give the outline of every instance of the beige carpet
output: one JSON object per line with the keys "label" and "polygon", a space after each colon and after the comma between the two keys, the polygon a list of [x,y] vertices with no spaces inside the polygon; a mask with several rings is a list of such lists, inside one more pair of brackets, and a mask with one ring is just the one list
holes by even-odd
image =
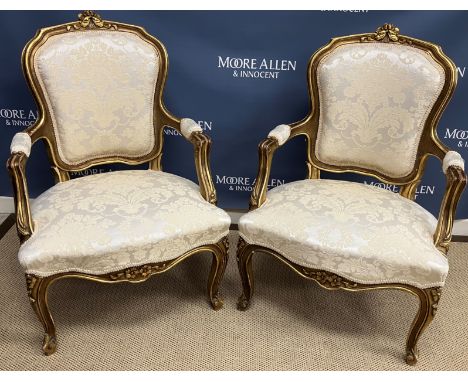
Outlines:
{"label": "beige carpet", "polygon": [[[20,245],[12,228],[0,242],[0,301],[2,308],[0,312],[0,369],[15,370],[122,370],[126,369],[163,370],[356,370],[392,369],[407,370],[468,370],[468,244],[454,243],[450,253],[451,269],[436,318],[420,340],[420,361],[414,369],[403,362],[406,335],[417,308],[417,299],[407,293],[395,291],[379,291],[355,293],[326,291],[314,283],[301,278],[267,255],[258,255],[254,261],[256,273],[256,290],[251,308],[245,312],[238,312],[234,307],[241,286],[232,252],[222,288],[226,306],[216,313],[209,307],[205,294],[205,286],[211,258],[203,254],[188,260],[169,272],[138,285],[124,284],[108,285],[80,280],[63,280],[53,285],[50,296],[50,305],[57,325],[58,339],[57,353],[49,357],[43,356],[40,350],[42,329],[28,302],[23,274],[17,261],[16,253]],[[233,233],[231,248],[237,238]]]}

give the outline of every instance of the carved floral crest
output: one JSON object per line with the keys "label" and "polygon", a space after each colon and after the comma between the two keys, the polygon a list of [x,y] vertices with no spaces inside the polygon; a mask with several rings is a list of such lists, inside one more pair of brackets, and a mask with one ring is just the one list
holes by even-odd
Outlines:
{"label": "carved floral crest", "polygon": [[84,29],[95,29],[93,28],[101,29],[99,28],[106,29],[117,29],[117,25],[106,22],[102,20],[101,16],[93,11],[89,10],[86,10],[81,13],[78,16],[79,21],[72,24],[67,25],[67,29],[68,31]]}
{"label": "carved floral crest", "polygon": [[413,43],[409,40],[400,36],[400,32],[399,28],[394,25],[389,23],[386,23],[378,28],[377,28],[376,32],[368,36],[361,37],[362,42],[370,41],[389,42],[397,42],[405,44],[409,44]]}
{"label": "carved floral crest", "polygon": [[387,38],[392,41],[394,42],[398,41],[399,37],[399,28],[391,24],[385,23],[385,24],[377,29],[375,35],[375,39],[379,41],[384,39]]}
{"label": "carved floral crest", "polygon": [[89,26],[90,23],[92,23],[97,27],[101,27],[105,26],[100,15],[90,10],[86,10],[84,11],[78,15],[79,21],[80,19],[80,25],[85,28]]}

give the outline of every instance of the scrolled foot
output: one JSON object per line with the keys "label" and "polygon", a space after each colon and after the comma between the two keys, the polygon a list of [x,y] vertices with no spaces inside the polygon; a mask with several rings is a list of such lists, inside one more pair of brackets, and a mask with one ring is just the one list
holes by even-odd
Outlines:
{"label": "scrolled foot", "polygon": [[407,354],[406,355],[405,360],[408,365],[413,366],[417,363],[418,357],[418,351],[415,349],[409,349],[411,350],[407,350]]}
{"label": "scrolled foot", "polygon": [[250,301],[243,293],[239,298],[237,304],[237,309],[241,311],[243,311],[247,310],[250,305]]}
{"label": "scrolled foot", "polygon": [[215,311],[219,310],[223,307],[224,303],[223,299],[217,295],[213,297],[212,297],[210,302],[212,307]]}
{"label": "scrolled foot", "polygon": [[53,354],[56,350],[56,338],[55,336],[51,336],[47,334],[44,335],[42,349],[44,353],[44,354],[48,356]]}

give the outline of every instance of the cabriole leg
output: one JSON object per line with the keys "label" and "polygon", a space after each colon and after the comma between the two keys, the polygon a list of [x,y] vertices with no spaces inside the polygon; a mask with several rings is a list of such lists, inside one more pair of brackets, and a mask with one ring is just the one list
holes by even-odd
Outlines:
{"label": "cabriole leg", "polygon": [[438,307],[438,302],[441,295],[441,287],[435,287],[433,288],[423,289],[419,290],[418,295],[420,299],[420,303],[419,310],[413,322],[407,339],[406,350],[406,363],[410,365],[416,365],[418,358],[418,354],[417,343],[420,336],[428,325],[429,325],[434,317]]}
{"label": "cabriole leg", "polygon": [[253,281],[252,260],[252,256],[254,252],[253,246],[250,245],[243,240],[241,236],[239,238],[237,250],[237,259],[239,271],[242,283],[243,290],[242,294],[239,298],[237,304],[237,309],[243,311],[249,307],[251,298],[253,293]]}
{"label": "cabriole leg", "polygon": [[228,256],[229,242],[227,236],[220,241],[220,242],[216,244],[216,249],[212,251],[213,253],[213,257],[212,264],[208,281],[208,293],[211,304],[214,310],[220,310],[223,306],[223,301],[219,294],[219,285],[223,277],[226,267],[228,260]]}
{"label": "cabriole leg", "polygon": [[47,295],[48,288],[52,279],[49,277],[40,277],[30,274],[26,274],[27,287],[29,299],[33,309],[35,312],[44,328],[45,333],[44,334],[42,349],[45,355],[50,355],[54,353],[56,349],[56,335],[55,326],[48,306]]}

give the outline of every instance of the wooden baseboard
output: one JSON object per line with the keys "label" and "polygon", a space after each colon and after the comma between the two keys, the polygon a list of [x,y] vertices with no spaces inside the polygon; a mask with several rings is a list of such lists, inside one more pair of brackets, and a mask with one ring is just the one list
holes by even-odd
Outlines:
{"label": "wooden baseboard", "polygon": [[6,234],[15,223],[15,216],[14,214],[10,214],[0,225],[0,240]]}

